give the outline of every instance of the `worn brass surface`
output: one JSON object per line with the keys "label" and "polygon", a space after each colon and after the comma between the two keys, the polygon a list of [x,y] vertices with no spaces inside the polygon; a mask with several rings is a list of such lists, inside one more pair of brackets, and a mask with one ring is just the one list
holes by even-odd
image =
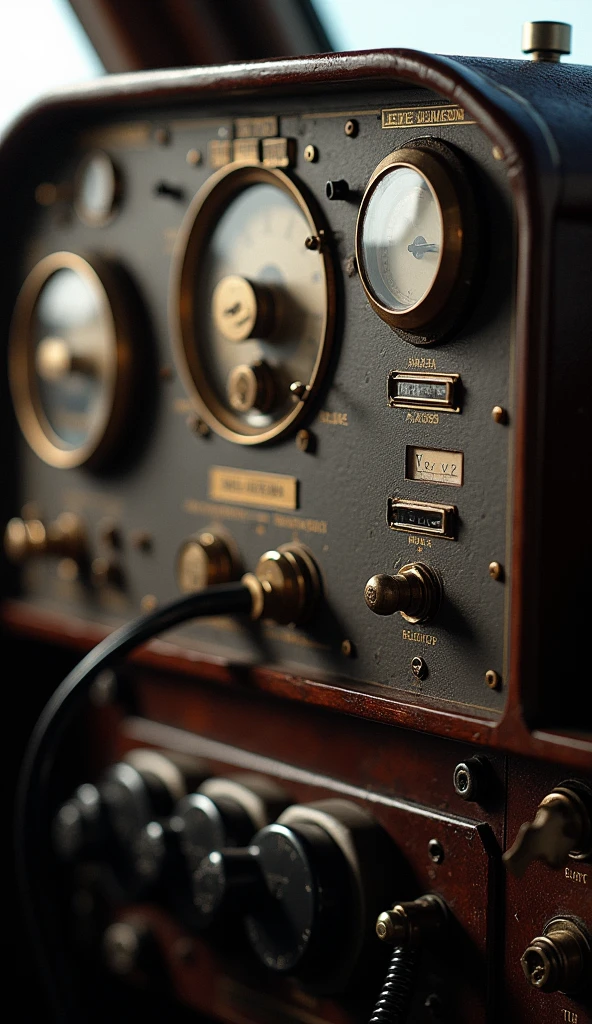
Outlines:
{"label": "worn brass surface", "polygon": [[279,624],[301,624],[309,619],[320,597],[322,588],[320,576],[316,563],[307,549],[297,543],[283,545],[276,550],[267,551],[261,557],[254,572],[242,576],[253,597],[252,619],[271,620]]}
{"label": "worn brass surface", "polygon": [[439,576],[434,569],[422,563],[411,563],[402,567],[396,575],[382,574],[373,575],[366,585],[364,595],[367,606],[377,615],[389,615],[399,612],[408,621],[418,623],[427,621],[435,615],[440,605],[442,596],[442,585]]}
{"label": "worn brass surface", "polygon": [[47,527],[38,519],[24,520],[16,517],[9,521],[5,530],[4,543],[6,554],[11,561],[20,562],[37,555],[54,555],[79,562],[84,561],[87,555],[87,537],[83,520],[76,514],[69,512],[62,512]]}
{"label": "worn brass surface", "polygon": [[512,846],[502,857],[506,866],[516,877],[521,877],[533,860],[542,860],[553,868],[561,868],[569,856],[575,859],[584,859],[592,853],[592,821],[590,810],[592,795],[587,800],[571,786],[557,786],[540,802],[533,820],[522,825]]}
{"label": "worn brass surface", "polygon": [[381,941],[408,949],[416,949],[427,940],[442,940],[446,936],[448,917],[448,910],[443,900],[437,896],[429,894],[413,901],[395,904],[391,910],[381,913],[376,921],[376,934]]}
{"label": "worn brass surface", "polygon": [[204,531],[197,536],[190,538],[182,545],[177,558],[176,576],[179,589],[184,593],[197,591],[207,586],[229,582],[238,578],[240,572],[238,552],[232,538],[226,535],[222,536],[219,531]]}
{"label": "worn brass surface", "polygon": [[526,949],[520,961],[525,976],[529,984],[540,991],[547,992],[561,991],[569,993],[576,991],[586,985],[589,980],[592,969],[592,952],[589,935],[580,924],[571,919],[558,917],[547,923],[541,936],[536,937]]}

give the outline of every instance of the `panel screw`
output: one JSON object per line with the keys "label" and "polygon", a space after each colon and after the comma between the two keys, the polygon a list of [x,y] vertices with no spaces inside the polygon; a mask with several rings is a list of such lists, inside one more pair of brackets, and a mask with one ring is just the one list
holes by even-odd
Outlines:
{"label": "panel screw", "polygon": [[503,568],[500,563],[496,561],[492,561],[489,565],[488,570],[490,577],[495,580],[501,580],[503,577]]}
{"label": "panel screw", "polygon": [[158,604],[158,601],[155,595],[151,594],[145,594],[141,599],[140,603],[140,607],[143,612],[147,614],[155,610]]}
{"label": "panel screw", "polygon": [[342,654],[347,657],[351,657],[355,656],[355,647],[352,641],[348,639],[344,639],[342,642],[341,647]]}
{"label": "panel screw", "polygon": [[414,675],[421,680],[425,679],[428,673],[428,668],[423,658],[417,656],[412,659],[411,664],[411,668]]}
{"label": "panel screw", "polygon": [[466,801],[476,801],[482,799],[486,781],[486,774],[488,767],[488,762],[478,756],[474,756],[456,765],[453,774],[453,783],[456,794]]}
{"label": "panel screw", "polygon": [[171,140],[171,133],[166,127],[160,127],[155,129],[153,136],[153,138],[157,145],[164,146],[168,145]]}
{"label": "panel screw", "polygon": [[187,425],[192,432],[197,436],[205,438],[210,436],[211,430],[208,424],[197,415],[190,415],[186,421]]}
{"label": "panel screw", "polygon": [[200,151],[196,149],[190,149],[186,155],[186,161],[189,165],[193,166],[197,166],[201,163],[202,159],[202,155]]}
{"label": "panel screw", "polygon": [[344,129],[345,135],[349,137],[356,137],[358,133],[359,126],[357,121],[354,119],[350,119],[345,122]]}
{"label": "panel screw", "polygon": [[305,162],[316,162],[318,158],[318,150],[314,145],[310,144],[305,147],[303,154]]}
{"label": "panel screw", "polygon": [[303,401],[309,396],[309,387],[300,381],[295,381],[290,384],[289,390],[294,401]]}
{"label": "panel screw", "polygon": [[498,405],[493,407],[491,415],[493,419],[496,423],[502,424],[506,424],[508,419],[506,410],[502,407]]}
{"label": "panel screw", "polygon": [[312,450],[314,443],[313,435],[308,431],[302,428],[296,435],[295,442],[296,440],[296,446],[300,451],[305,452]]}
{"label": "panel screw", "polygon": [[306,249],[313,251],[318,251],[321,249],[322,241],[319,235],[306,236],[304,244]]}
{"label": "panel screw", "polygon": [[488,687],[495,690],[499,689],[501,684],[501,679],[499,675],[496,671],[490,669],[486,671],[485,676],[485,681]]}
{"label": "panel screw", "polygon": [[445,856],[443,847],[439,840],[435,839],[431,839],[428,843],[428,852],[431,859],[434,863],[439,864],[443,861]]}
{"label": "panel screw", "polygon": [[492,149],[492,154],[495,160],[500,161],[504,159],[504,153],[500,146],[495,145]]}

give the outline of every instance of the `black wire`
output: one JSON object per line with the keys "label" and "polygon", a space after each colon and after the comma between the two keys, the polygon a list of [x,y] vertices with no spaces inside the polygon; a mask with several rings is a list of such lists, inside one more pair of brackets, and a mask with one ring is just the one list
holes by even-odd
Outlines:
{"label": "black wire", "polygon": [[[50,856],[47,813],[51,770],[57,749],[65,732],[80,708],[97,674],[158,634],[192,618],[245,613],[251,612],[252,600],[249,590],[240,582],[210,587],[184,597],[114,631],[81,660],[56,689],[43,711],[34,729],[25,754],[17,789],[15,834],[18,883],[33,943],[59,1020],[80,1022],[80,1015],[75,1015],[64,957],[52,929],[51,893],[42,890],[39,866]],[[51,964],[50,949],[56,966]]]}
{"label": "black wire", "polygon": [[382,989],[370,1020],[370,1024],[404,1024],[407,1019],[413,995],[417,970],[417,955],[415,951],[396,947],[393,953]]}

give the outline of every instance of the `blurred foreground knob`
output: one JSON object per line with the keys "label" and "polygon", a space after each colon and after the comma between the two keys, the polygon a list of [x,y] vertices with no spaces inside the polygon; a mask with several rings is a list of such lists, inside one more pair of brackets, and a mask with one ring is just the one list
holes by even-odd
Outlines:
{"label": "blurred foreground knob", "polygon": [[230,540],[210,531],[203,531],[202,533],[187,540],[180,549],[177,560],[177,579],[179,588],[182,593],[190,593],[211,585],[229,582],[239,577],[238,557]]}
{"label": "blurred foreground knob", "polygon": [[571,37],[572,27],[568,23],[547,21],[525,22],[522,31],[522,52],[531,55],[531,60],[545,62],[559,62],[562,55],[571,54]]}
{"label": "blurred foreground knob", "polygon": [[235,275],[231,275],[221,279],[214,290],[212,301],[212,315],[216,327],[228,340],[239,343],[251,337],[266,337],[270,330],[273,318],[273,302],[270,290],[259,284],[253,284],[245,278]]}
{"label": "blurred foreground knob", "polygon": [[12,518],[6,526],[4,542],[7,555],[13,562],[21,562],[37,555],[55,555],[59,557],[70,558],[78,562],[83,561],[87,555],[86,533],[83,522],[77,514],[62,511],[47,527],[38,519],[28,519]]}
{"label": "blurred foreground knob", "polygon": [[276,389],[273,373],[267,363],[260,361],[249,365],[245,364],[237,366],[232,370],[228,379],[228,399],[231,406],[236,412],[245,413],[254,410],[261,412],[267,412],[274,406]]}
{"label": "blurred foreground knob", "polygon": [[405,565],[396,575],[381,574],[373,575],[366,585],[364,595],[367,606],[375,613],[381,615],[389,615],[399,612],[409,621],[417,623],[426,621],[436,614],[442,598],[442,584],[436,571],[422,562]]}

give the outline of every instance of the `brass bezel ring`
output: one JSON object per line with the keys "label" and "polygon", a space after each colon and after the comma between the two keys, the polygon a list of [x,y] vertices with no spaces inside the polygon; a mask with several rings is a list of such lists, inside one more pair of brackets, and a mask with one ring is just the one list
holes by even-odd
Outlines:
{"label": "brass bezel ring", "polygon": [[169,310],[170,327],[175,361],[180,377],[200,416],[214,431],[227,440],[244,445],[253,445],[271,441],[296,425],[306,411],[313,390],[321,379],[329,360],[335,321],[335,273],[332,258],[323,244],[320,251],[325,282],[325,309],[317,354],[304,398],[294,402],[294,407],[270,426],[263,429],[246,425],[221,402],[210,387],[200,361],[200,351],[194,333],[193,320],[194,308],[193,301],[194,285],[200,256],[220,215],[235,196],[252,184],[271,184],[292,198],[306,218],[310,235],[322,237],[323,225],[318,211],[309,198],[305,198],[296,183],[283,171],[252,164],[233,162],[212,175],[194,197],[179,230],[172,258]]}
{"label": "brass bezel ring", "polygon": [[[417,331],[430,325],[436,321],[447,305],[458,281],[462,256],[464,229],[460,196],[455,184],[453,172],[438,152],[425,148],[407,146],[392,153],[379,163],[370,179],[361,203],[356,224],[356,236],[355,240],[356,258],[363,287],[371,306],[381,319],[392,328],[407,331]],[[424,178],[438,205],[444,241],[436,276],[427,293],[414,305],[404,310],[398,311],[383,304],[375,295],[367,278],[363,254],[362,239],[366,211],[378,184],[397,167],[407,167],[417,171]]]}
{"label": "brass bezel ring", "polygon": [[[113,270],[98,257],[85,257],[66,251],[60,251],[44,257],[30,271],[17,297],[10,330],[9,349],[9,383],[16,415],[23,434],[32,449],[46,463],[57,468],[69,468],[102,462],[111,451],[120,434],[127,406],[132,366],[132,348],[123,305]],[[62,269],[69,269],[85,278],[98,296],[101,315],[108,328],[109,355],[103,380],[102,414],[92,434],[85,443],[75,448],[66,448],[46,417],[35,382],[35,367],[31,333],[33,313],[42,288],[52,275]]]}

